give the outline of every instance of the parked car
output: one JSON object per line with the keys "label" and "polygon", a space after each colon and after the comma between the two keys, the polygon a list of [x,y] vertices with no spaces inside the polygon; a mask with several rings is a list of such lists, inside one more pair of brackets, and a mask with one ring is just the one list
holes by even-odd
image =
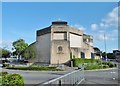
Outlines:
{"label": "parked car", "polygon": [[24,63],[29,63],[29,61],[25,60],[24,59]]}
{"label": "parked car", "polygon": [[120,59],[115,59],[117,60],[115,61],[120,63]]}

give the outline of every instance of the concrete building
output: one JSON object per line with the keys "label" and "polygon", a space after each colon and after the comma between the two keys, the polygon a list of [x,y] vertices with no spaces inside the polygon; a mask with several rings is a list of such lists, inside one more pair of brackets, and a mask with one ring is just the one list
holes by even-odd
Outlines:
{"label": "concrete building", "polygon": [[71,27],[66,23],[68,22],[62,21],[54,21],[56,22],[52,22],[52,25],[48,27],[44,28],[40,30],[37,30],[36,37],[36,61],[38,62],[50,64],[58,64],[65,63],[69,61],[70,61],[70,53],[72,54],[72,58],[86,58],[90,59],[91,58],[96,58],[94,57],[93,40],[93,36],[84,34],[83,31],[80,30],[76,28]]}
{"label": "concrete building", "polygon": [[113,53],[116,59],[120,59],[120,50],[113,50]]}
{"label": "concrete building", "polygon": [[102,59],[102,51],[100,51],[100,49],[96,47],[92,48],[94,49],[94,58],[97,59]]}

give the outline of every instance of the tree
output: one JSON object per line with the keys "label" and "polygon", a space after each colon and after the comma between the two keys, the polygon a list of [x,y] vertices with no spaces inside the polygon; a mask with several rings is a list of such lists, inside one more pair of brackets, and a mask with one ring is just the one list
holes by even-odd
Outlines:
{"label": "tree", "polygon": [[101,56],[102,53],[99,48],[95,47],[94,46],[94,50],[95,54]]}
{"label": "tree", "polygon": [[102,55],[103,59],[106,59],[106,52],[103,52]]}
{"label": "tree", "polygon": [[34,59],[36,56],[36,50],[35,52],[36,48],[35,44],[36,46],[35,42],[31,44],[25,49],[25,51],[23,53],[23,57],[27,60]]}
{"label": "tree", "polygon": [[107,53],[107,58],[110,59],[115,59],[115,55],[112,53]]}
{"label": "tree", "polygon": [[0,57],[6,58],[10,57],[11,52],[9,50],[0,48],[0,54],[1,56]]}
{"label": "tree", "polygon": [[0,48],[0,59],[2,56],[2,48]]}
{"label": "tree", "polygon": [[100,49],[96,47],[94,47],[94,49],[95,51],[100,52]]}
{"label": "tree", "polygon": [[20,57],[22,53],[28,46],[28,44],[24,42],[26,41],[22,39],[18,39],[18,40],[13,42],[13,44],[12,44],[15,50],[14,54],[15,52],[18,56],[18,59]]}

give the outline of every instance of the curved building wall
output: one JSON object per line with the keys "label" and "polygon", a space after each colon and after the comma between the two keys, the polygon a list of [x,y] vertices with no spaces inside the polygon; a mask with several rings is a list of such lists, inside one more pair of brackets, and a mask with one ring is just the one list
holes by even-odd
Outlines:
{"label": "curved building wall", "polygon": [[37,42],[36,43],[37,47],[36,45],[37,51],[37,62],[50,63],[50,57],[51,53],[50,55],[51,51],[50,52],[51,48],[51,33],[49,33],[39,36],[37,36]]}

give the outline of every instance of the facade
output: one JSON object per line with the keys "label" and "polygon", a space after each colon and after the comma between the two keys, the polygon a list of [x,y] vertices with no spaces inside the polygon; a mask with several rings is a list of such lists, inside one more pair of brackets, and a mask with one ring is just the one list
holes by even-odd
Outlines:
{"label": "facade", "polygon": [[120,50],[113,50],[113,53],[116,59],[120,59]]}
{"label": "facade", "polygon": [[89,58],[94,58],[93,40],[93,38],[91,35],[87,35],[82,32],[81,30],[71,27],[66,23],[68,22],[62,21],[54,21],[56,22],[52,22],[52,25],[48,27],[44,28],[40,30],[37,30],[36,37],[36,59],[37,59],[36,61],[38,62],[50,64],[60,64],[65,63],[69,61],[70,61],[70,53],[72,53],[72,58],[86,58],[91,59]]}
{"label": "facade", "polygon": [[100,51],[100,49],[96,47],[94,47],[94,58],[97,59],[102,59],[102,51]]}

